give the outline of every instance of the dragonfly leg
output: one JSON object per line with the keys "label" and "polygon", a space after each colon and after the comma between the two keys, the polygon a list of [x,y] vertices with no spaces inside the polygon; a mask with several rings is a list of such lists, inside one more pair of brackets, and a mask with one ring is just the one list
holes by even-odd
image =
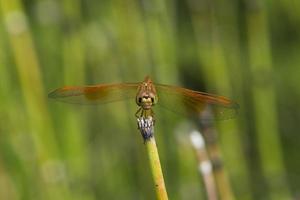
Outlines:
{"label": "dragonfly leg", "polygon": [[144,109],[141,109],[141,115],[140,116],[141,118],[144,117],[145,111]]}
{"label": "dragonfly leg", "polygon": [[140,107],[135,114],[135,117],[138,118],[139,118],[139,115],[138,115],[141,111],[142,108]]}
{"label": "dragonfly leg", "polygon": [[155,123],[155,114],[153,110],[151,108],[150,111],[150,116],[152,117],[153,121],[153,126]]}
{"label": "dragonfly leg", "polygon": [[155,114],[153,110],[151,108],[150,110],[150,114],[154,119]]}

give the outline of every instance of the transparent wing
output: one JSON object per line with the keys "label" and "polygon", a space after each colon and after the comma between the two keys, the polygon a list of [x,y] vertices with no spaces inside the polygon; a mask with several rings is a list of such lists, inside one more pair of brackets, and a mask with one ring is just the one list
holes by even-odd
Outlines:
{"label": "transparent wing", "polygon": [[158,97],[158,101],[157,105],[161,106],[165,108],[180,114],[187,115],[198,115],[206,109],[212,110],[214,116],[211,116],[217,119],[229,119],[235,117],[239,108],[238,104],[225,97],[191,90],[179,87],[157,84],[155,84]]}
{"label": "transparent wing", "polygon": [[49,93],[48,97],[64,102],[68,103],[79,104],[99,104],[106,103],[123,100],[128,99],[134,99],[136,95],[138,86],[141,84],[139,83],[122,83],[120,84],[105,84],[86,86],[81,87],[79,86],[68,86],[57,89]]}

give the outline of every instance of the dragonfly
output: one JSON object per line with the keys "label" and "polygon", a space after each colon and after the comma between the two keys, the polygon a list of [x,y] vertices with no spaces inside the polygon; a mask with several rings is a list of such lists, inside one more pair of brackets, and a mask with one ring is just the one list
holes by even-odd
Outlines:
{"label": "dragonfly", "polygon": [[67,86],[59,88],[49,93],[48,97],[67,103],[78,104],[85,104],[90,105],[103,104],[118,101],[129,99],[135,99],[138,109],[135,114],[136,117],[143,117],[154,116],[153,107],[157,105],[179,114],[188,115],[198,115],[207,108],[211,109],[216,119],[229,119],[235,116],[239,107],[237,103],[223,96],[220,96],[203,92],[196,91],[181,87],[154,83],[149,76],[146,76],[143,82],[133,83],[105,84],[82,86]]}

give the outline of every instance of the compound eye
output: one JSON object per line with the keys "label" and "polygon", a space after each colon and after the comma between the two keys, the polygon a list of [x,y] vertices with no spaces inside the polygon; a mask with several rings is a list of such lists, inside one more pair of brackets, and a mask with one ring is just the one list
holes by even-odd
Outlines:
{"label": "compound eye", "polygon": [[142,102],[142,98],[140,96],[138,99],[139,104],[140,103]]}
{"label": "compound eye", "polygon": [[151,98],[151,102],[154,103],[154,98]]}

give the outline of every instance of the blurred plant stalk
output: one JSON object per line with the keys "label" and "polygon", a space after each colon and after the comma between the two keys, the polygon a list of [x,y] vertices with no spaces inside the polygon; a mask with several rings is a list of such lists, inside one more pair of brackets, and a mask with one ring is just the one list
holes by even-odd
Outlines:
{"label": "blurred plant stalk", "polygon": [[[29,126],[29,137],[32,137],[34,145],[34,153],[37,159],[36,161],[39,168],[39,172],[38,175],[43,186],[38,185],[40,190],[38,196],[41,195],[46,198],[59,199],[70,199],[71,194],[66,186],[65,172],[64,169],[63,164],[60,160],[56,142],[54,136],[54,132],[46,103],[44,88],[39,63],[34,46],[26,15],[23,10],[22,3],[18,0],[10,0],[12,1],[1,0],[0,3],[1,10],[5,23],[8,36],[15,61],[23,95],[27,118],[26,119]],[[30,169],[32,173],[36,173],[34,169]]]}
{"label": "blurred plant stalk", "polygon": [[218,188],[219,194],[221,199],[227,200],[231,200],[235,199],[229,179],[222,160],[220,147],[218,143],[217,136],[217,131],[215,127],[214,122],[210,119],[213,119],[212,114],[213,116],[213,114],[208,106],[204,111],[200,114],[199,121],[200,128],[204,138],[205,143],[207,143],[207,148],[208,154],[210,158],[211,164],[212,162],[213,173],[215,177]]}
{"label": "blurred plant stalk", "polygon": [[256,136],[258,139],[258,145],[263,174],[264,174],[271,199],[291,199],[290,192],[285,175],[286,175],[283,159],[282,150],[279,133],[279,123],[277,119],[276,98],[273,79],[272,68],[272,51],[271,53],[269,26],[267,18],[267,9],[265,3],[263,2],[255,0],[246,3],[247,7],[247,14],[248,42],[249,60],[252,80],[253,82],[252,86],[254,110],[254,117],[256,125]]}
{"label": "blurred plant stalk", "polygon": [[203,137],[199,131],[193,130],[195,131],[191,131],[190,136],[191,143],[192,143],[197,155],[198,163],[199,161],[198,167],[199,173],[202,175],[204,183],[206,190],[208,200],[217,200],[218,198],[217,190],[214,178],[213,169],[211,161],[209,160],[209,156],[206,150],[206,147],[205,142]]}
{"label": "blurred plant stalk", "polygon": [[[239,74],[241,69],[239,61],[240,61],[238,33],[236,29],[238,23],[235,15],[237,11],[234,2],[227,2],[218,0],[213,2],[208,0],[200,1],[188,0],[192,20],[192,24],[196,36],[199,64],[201,67],[201,71],[208,90],[212,90],[216,93],[223,94],[226,96],[233,96],[234,92],[232,85],[241,85],[241,78],[236,76],[231,77],[235,72]],[[220,174],[222,178],[218,180],[230,183],[224,178],[226,173],[235,174],[232,178],[232,183],[241,191],[246,191],[241,198],[252,199],[251,195],[250,178],[245,157],[243,154],[243,146],[240,142],[243,131],[236,120],[229,120],[223,123],[220,123],[218,128],[222,133],[219,138],[221,144],[226,147],[221,149],[226,161],[226,169],[218,170],[214,169],[214,173]],[[208,146],[208,151],[212,160],[214,155],[217,155],[217,163],[220,152],[220,146],[210,144],[205,135],[205,132],[202,132]],[[230,185],[228,194],[226,191],[223,196],[220,192],[220,198],[226,198],[227,194],[229,198],[233,197]],[[219,190],[221,185],[217,179],[216,180]],[[238,87],[238,93],[242,92],[242,88]],[[224,29],[227,29],[226,34],[222,34]],[[226,10],[226,15],[223,14]],[[236,54],[230,52],[237,52]]]}

